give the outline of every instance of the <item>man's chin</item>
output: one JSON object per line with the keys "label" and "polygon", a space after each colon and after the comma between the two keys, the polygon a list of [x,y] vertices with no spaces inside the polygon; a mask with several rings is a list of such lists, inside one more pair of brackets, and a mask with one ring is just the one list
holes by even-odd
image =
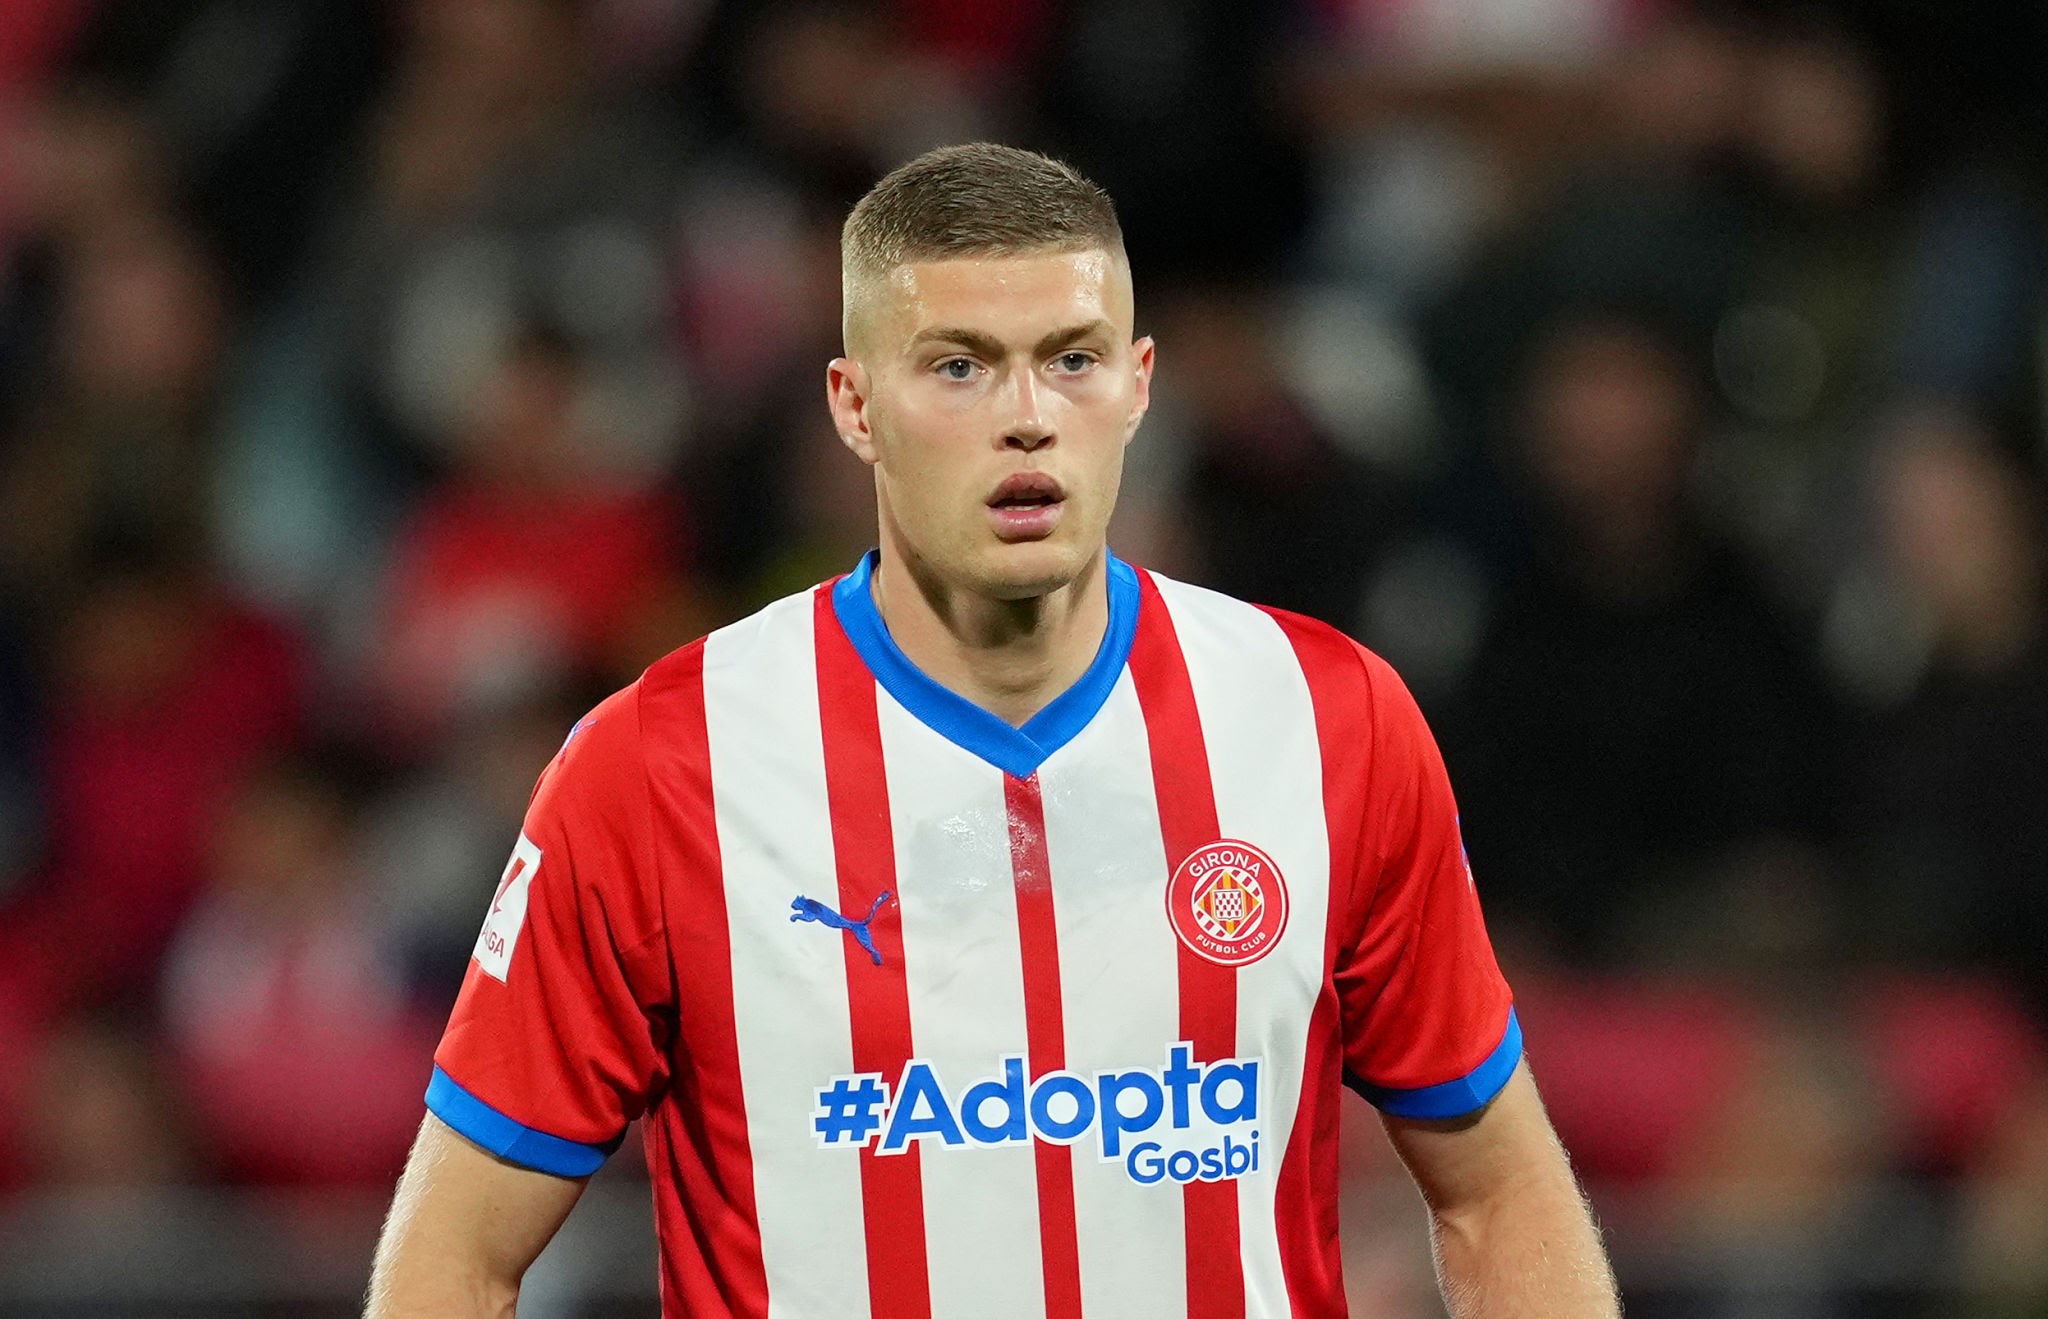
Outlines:
{"label": "man's chin", "polygon": [[1073,546],[1049,540],[999,544],[983,555],[978,587],[983,594],[996,599],[1028,599],[1049,594],[1073,584],[1087,569],[1091,557]]}

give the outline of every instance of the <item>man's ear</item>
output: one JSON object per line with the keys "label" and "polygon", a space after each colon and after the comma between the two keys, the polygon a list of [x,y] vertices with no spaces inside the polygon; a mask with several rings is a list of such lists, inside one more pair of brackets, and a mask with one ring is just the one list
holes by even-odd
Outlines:
{"label": "man's ear", "polygon": [[840,356],[828,364],[827,381],[828,407],[842,442],[866,464],[875,465],[878,456],[868,418],[869,376],[866,368],[856,360]]}
{"label": "man's ear", "polygon": [[1133,407],[1125,428],[1124,443],[1128,444],[1135,435],[1149,407],[1149,390],[1155,362],[1155,342],[1149,335],[1133,342],[1134,396]]}

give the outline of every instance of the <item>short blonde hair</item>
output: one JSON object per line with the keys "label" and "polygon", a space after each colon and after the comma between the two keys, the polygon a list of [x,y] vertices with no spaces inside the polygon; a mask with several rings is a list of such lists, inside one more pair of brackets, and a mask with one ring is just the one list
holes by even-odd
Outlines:
{"label": "short blonde hair", "polygon": [[1036,152],[982,142],[939,148],[919,156],[886,175],[853,208],[842,229],[842,270],[849,296],[856,283],[879,277],[907,262],[981,255],[1100,249],[1121,255],[1124,239],[1108,193],[1067,164]]}

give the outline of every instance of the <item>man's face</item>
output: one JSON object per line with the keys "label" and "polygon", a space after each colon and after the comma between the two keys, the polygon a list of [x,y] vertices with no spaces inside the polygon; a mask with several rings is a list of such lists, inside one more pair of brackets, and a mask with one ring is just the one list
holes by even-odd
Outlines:
{"label": "man's face", "polygon": [[883,537],[921,573],[990,597],[1012,599],[1040,595],[1075,581],[1100,553],[1117,493],[1124,451],[1146,409],[1153,351],[1150,339],[1134,342],[1130,272],[1120,255],[1090,250],[960,258],[905,264],[861,293],[850,322],[854,357],[834,360],[828,376],[833,416],[848,447],[875,468]]}

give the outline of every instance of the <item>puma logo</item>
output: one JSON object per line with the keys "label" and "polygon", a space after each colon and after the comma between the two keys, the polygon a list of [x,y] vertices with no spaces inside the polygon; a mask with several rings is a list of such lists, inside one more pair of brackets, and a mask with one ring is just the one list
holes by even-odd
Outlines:
{"label": "puma logo", "polygon": [[879,910],[893,894],[885,890],[874,901],[864,919],[856,920],[843,916],[820,901],[800,895],[791,902],[791,922],[812,921],[851,932],[857,942],[869,955],[877,967],[883,965],[883,958],[873,941],[869,927]]}

